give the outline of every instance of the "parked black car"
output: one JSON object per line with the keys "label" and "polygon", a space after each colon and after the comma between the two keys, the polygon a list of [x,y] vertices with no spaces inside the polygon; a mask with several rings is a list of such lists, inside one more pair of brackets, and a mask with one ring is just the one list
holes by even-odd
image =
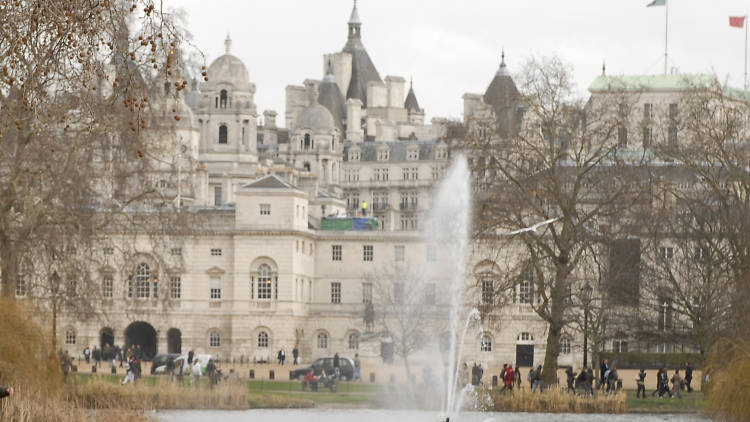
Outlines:
{"label": "parked black car", "polygon": [[153,374],[155,373],[155,368],[166,365],[169,360],[174,360],[181,355],[178,353],[169,353],[167,354],[161,354],[157,355],[153,358],[150,372]]}
{"label": "parked black car", "polygon": [[[326,357],[324,358],[320,358],[314,361],[311,366],[299,368],[292,371],[291,376],[292,379],[300,379],[304,377],[311,368],[313,370],[315,375],[319,376],[323,370],[329,375],[334,373],[333,362],[333,357]],[[354,363],[350,358],[340,357],[339,362],[340,375],[342,380],[350,380],[353,378],[354,370]]]}

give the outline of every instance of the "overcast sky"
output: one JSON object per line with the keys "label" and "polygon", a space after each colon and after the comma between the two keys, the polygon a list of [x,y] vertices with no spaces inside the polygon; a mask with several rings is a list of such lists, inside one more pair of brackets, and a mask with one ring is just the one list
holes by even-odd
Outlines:
{"label": "overcast sky", "polygon": [[[607,74],[657,74],[663,71],[665,7],[645,7],[649,0],[359,0],[358,7],[361,19],[363,42],[381,76],[392,75],[414,78],[414,90],[428,117],[460,117],[462,113],[462,95],[467,92],[483,93],[497,70],[501,48],[505,48],[507,65],[515,73],[529,56],[556,55],[572,66],[579,91],[583,96],[589,83],[601,73],[602,61],[606,61]],[[279,113],[278,124],[283,125],[285,86],[299,83],[308,78],[321,79],[323,70],[322,54],[340,51],[346,42],[348,20],[353,0],[164,0],[168,3],[187,12],[187,26],[197,47],[205,54],[208,64],[224,52],[223,41],[228,32],[233,40],[232,52],[246,64],[252,82],[257,85],[256,102],[259,112],[272,108]],[[669,0],[669,67],[684,73],[708,72],[735,87],[742,87],[745,30],[728,27],[728,16],[750,14],[750,0]]]}

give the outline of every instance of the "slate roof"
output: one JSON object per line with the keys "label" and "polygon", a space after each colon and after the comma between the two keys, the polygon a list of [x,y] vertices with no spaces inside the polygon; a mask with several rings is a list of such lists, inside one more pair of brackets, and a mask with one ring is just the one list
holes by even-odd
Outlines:
{"label": "slate roof", "polygon": [[413,89],[412,83],[410,81],[410,87],[409,91],[405,100],[404,107],[405,108],[410,111],[421,111],[420,107]]}
{"label": "slate roof", "polygon": [[369,56],[361,40],[361,22],[358,15],[355,3],[351,18],[349,24],[349,33],[347,42],[342,51],[352,55],[352,70],[351,79],[347,91],[346,99],[354,98],[359,99],[366,105],[367,83],[374,81],[382,83],[382,79]]}
{"label": "slate roof", "polygon": [[410,146],[417,146],[419,150],[419,160],[431,160],[435,159],[435,152],[439,143],[439,140],[425,140],[423,141],[407,141],[385,142],[366,142],[354,144],[350,142],[345,142],[344,147],[344,161],[348,161],[348,151],[355,146],[359,148],[361,152],[359,161],[365,162],[370,161],[377,161],[377,151],[386,146],[389,150],[389,161],[407,161],[407,153]]}
{"label": "slate roof", "polygon": [[296,186],[287,182],[279,177],[275,174],[270,174],[253,181],[241,187],[244,189],[286,189],[301,190]]}
{"label": "slate roof", "polygon": [[346,115],[345,106],[345,100],[335,80],[329,70],[319,87],[318,103],[325,107],[332,114],[336,127],[341,131],[339,132],[344,133],[343,124]]}
{"label": "slate roof", "polygon": [[484,95],[484,102],[492,107],[495,114],[497,125],[501,132],[506,133],[511,133],[515,129],[516,117],[516,110],[519,104],[520,94],[512,78],[507,70],[503,52],[501,63],[499,68],[487,89]]}

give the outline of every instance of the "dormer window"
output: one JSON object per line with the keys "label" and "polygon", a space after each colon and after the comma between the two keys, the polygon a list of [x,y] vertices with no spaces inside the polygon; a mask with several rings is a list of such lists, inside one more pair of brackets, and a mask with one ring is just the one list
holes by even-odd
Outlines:
{"label": "dormer window", "polygon": [[419,150],[416,148],[412,148],[407,151],[407,160],[418,160],[419,158]]}
{"label": "dormer window", "polygon": [[360,159],[360,151],[358,150],[350,150],[348,154],[348,160],[351,161],[359,161]]}
{"label": "dormer window", "polygon": [[220,108],[225,108],[227,107],[228,99],[228,94],[226,90],[222,89],[220,92],[220,96],[219,100]]}
{"label": "dormer window", "polygon": [[436,151],[436,157],[434,157],[438,160],[444,160],[448,158],[447,148],[438,148]]}
{"label": "dormer window", "polygon": [[388,161],[389,159],[389,150],[387,149],[382,149],[378,151],[378,161]]}

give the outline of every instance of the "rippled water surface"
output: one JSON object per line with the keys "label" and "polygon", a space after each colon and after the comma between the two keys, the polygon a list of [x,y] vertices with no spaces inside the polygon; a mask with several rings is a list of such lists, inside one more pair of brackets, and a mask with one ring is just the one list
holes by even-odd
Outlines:
{"label": "rippled water surface", "polygon": [[[436,422],[440,420],[438,414],[433,412],[350,409],[305,409],[303,410],[258,410],[236,411],[165,411],[154,414],[158,420],[164,422],[243,422],[247,421],[258,422],[306,422],[310,421],[335,422],[388,422],[392,421],[419,422]],[[533,413],[486,413],[468,412],[461,413],[458,419],[450,422],[572,422],[576,421],[591,422],[659,422],[663,421],[686,422],[706,422],[710,420],[698,416],[690,415],[642,415],[638,414],[612,415],[553,414]]]}

